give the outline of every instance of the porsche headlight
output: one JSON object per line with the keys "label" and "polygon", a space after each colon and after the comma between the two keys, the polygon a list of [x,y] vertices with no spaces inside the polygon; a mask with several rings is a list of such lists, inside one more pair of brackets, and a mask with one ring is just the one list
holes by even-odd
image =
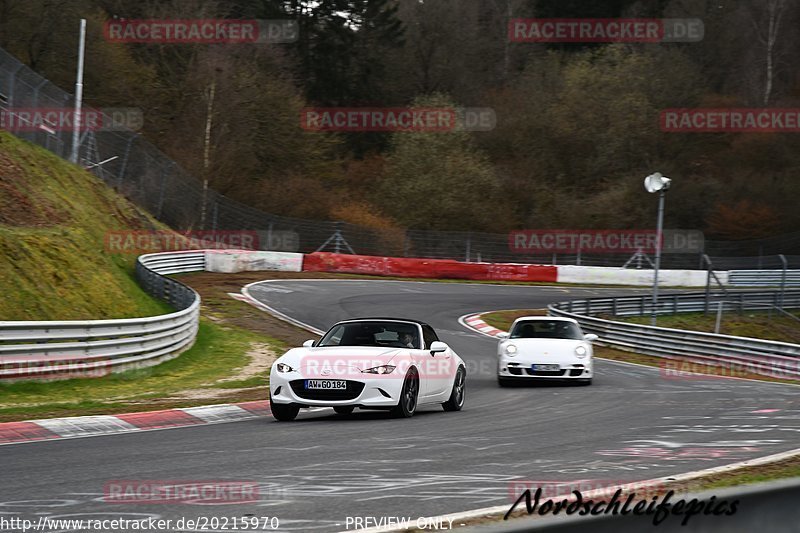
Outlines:
{"label": "porsche headlight", "polygon": [[518,350],[516,345],[510,343],[505,346],[504,350],[506,355],[514,357],[517,354]]}
{"label": "porsche headlight", "polygon": [[389,374],[394,371],[396,367],[392,365],[383,365],[363,370],[362,371],[363,373],[378,374]]}
{"label": "porsche headlight", "polygon": [[583,358],[587,355],[587,351],[586,347],[582,346],[577,346],[575,350],[575,353],[578,358]]}
{"label": "porsche headlight", "polygon": [[283,363],[277,363],[276,368],[280,373],[285,373],[292,372],[294,369],[288,365]]}

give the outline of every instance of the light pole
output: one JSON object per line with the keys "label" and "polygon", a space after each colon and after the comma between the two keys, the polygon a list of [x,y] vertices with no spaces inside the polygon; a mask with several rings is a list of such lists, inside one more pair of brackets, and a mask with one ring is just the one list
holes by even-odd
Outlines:
{"label": "light pole", "polygon": [[74,119],[73,123],[72,142],[70,160],[73,163],[78,163],[79,155],[79,143],[81,123],[81,115],[82,101],[85,41],[86,19],[81,19],[80,24],[78,62],[75,90]]}
{"label": "light pole", "polygon": [[651,325],[655,326],[657,322],[658,282],[661,254],[663,226],[663,217],[665,198],[665,193],[669,188],[671,183],[671,179],[663,176],[659,171],[646,177],[644,181],[645,189],[650,193],[659,193],[659,199],[657,225],[655,257],[653,287],[651,317]]}

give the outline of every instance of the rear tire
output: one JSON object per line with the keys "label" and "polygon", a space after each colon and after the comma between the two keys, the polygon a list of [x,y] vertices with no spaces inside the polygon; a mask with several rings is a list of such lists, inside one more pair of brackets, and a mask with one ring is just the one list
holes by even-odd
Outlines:
{"label": "rear tire", "polygon": [[452,412],[459,411],[462,409],[465,399],[465,388],[466,372],[464,367],[458,367],[450,397],[447,402],[442,403],[443,409],[447,412]]}
{"label": "rear tire", "polygon": [[334,407],[334,411],[339,415],[348,415],[352,413],[356,407],[352,406],[340,406],[338,407]]}
{"label": "rear tire", "polygon": [[584,386],[590,386],[592,383],[592,378],[587,378],[589,379],[582,379],[578,380],[578,384]]}
{"label": "rear tire", "polygon": [[413,416],[416,410],[419,391],[419,376],[415,368],[411,368],[406,375],[404,381],[400,397],[396,406],[391,409],[392,416],[398,418],[409,418]]}
{"label": "rear tire", "polygon": [[273,403],[272,399],[270,399],[270,403],[271,413],[274,418],[279,421],[291,421],[295,419],[299,412],[299,406],[288,404],[283,404]]}

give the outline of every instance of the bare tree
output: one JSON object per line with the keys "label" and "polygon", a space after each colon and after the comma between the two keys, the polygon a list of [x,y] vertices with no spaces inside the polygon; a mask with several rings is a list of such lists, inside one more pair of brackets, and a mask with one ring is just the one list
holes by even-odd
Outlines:
{"label": "bare tree", "polygon": [[765,84],[762,102],[764,106],[769,104],[773,89],[773,82],[775,74],[775,60],[774,56],[776,44],[780,30],[781,22],[785,12],[787,4],[786,0],[767,0],[763,3],[758,1],[758,6],[765,6],[766,12],[766,20],[761,17],[753,17],[752,21],[757,39],[765,46],[766,61]]}

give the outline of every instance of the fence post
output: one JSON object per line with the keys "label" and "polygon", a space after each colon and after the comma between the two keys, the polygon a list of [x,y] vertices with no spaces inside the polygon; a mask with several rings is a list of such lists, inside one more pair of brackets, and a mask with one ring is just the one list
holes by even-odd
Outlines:
{"label": "fence post", "polygon": [[164,200],[165,196],[166,180],[166,170],[162,168],[161,175],[161,183],[159,195],[159,199],[156,218],[161,220]]}
{"label": "fence post", "polygon": [[130,151],[133,143],[137,136],[138,135],[134,134],[128,140],[125,150],[121,167],[119,175],[117,178],[117,191],[119,191],[121,187],[124,176],[126,171],[129,158]]}
{"label": "fence post", "polygon": [[469,263],[470,262],[471,254],[471,233],[467,233],[466,246],[466,258],[465,262]]}
{"label": "fence post", "polygon": [[712,270],[712,264],[710,258],[705,253],[701,256],[707,265],[707,275],[705,291],[704,311],[704,315],[708,315],[709,307],[710,289]]}

